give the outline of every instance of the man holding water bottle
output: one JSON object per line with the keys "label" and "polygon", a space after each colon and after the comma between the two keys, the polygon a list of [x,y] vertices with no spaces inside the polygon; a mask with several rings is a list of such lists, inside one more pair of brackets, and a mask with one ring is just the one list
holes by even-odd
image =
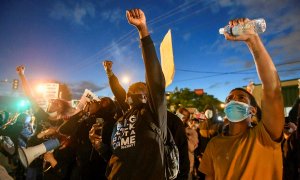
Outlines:
{"label": "man holding water bottle", "polygon": [[[200,167],[200,171],[206,175],[206,179],[263,179],[267,180],[282,179],[282,167],[281,144],[284,122],[283,101],[281,91],[280,81],[275,67],[271,58],[254,28],[246,31],[238,35],[232,35],[225,31],[224,34],[226,40],[235,41],[244,41],[248,47],[254,58],[254,62],[256,66],[257,72],[262,83],[262,92],[261,109],[257,104],[254,97],[243,88],[237,88],[232,90],[226,99],[226,105],[224,110],[229,123],[229,132],[214,137],[209,143],[204,153]],[[229,21],[229,27],[244,26],[251,20],[244,18]],[[248,126],[254,116],[258,119],[258,124],[254,127]]]}

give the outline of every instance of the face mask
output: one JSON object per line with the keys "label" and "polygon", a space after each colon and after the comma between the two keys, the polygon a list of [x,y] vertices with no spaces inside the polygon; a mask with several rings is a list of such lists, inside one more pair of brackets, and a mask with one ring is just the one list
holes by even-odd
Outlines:
{"label": "face mask", "polygon": [[56,119],[58,115],[57,111],[49,113],[48,112],[49,117],[55,119]]}
{"label": "face mask", "polygon": [[288,131],[288,133],[292,134],[294,131],[291,127]]}
{"label": "face mask", "polygon": [[213,111],[211,110],[206,110],[205,113],[205,115],[207,119],[211,119],[213,116]]}
{"label": "face mask", "polygon": [[249,108],[250,106],[248,104],[236,101],[231,101],[225,105],[225,107],[224,111],[229,121],[234,122],[239,122],[244,120],[245,119],[249,116],[250,116]]}
{"label": "face mask", "polygon": [[131,106],[135,106],[140,104],[144,104],[147,103],[147,100],[145,95],[143,94],[130,94],[127,98],[127,103]]}

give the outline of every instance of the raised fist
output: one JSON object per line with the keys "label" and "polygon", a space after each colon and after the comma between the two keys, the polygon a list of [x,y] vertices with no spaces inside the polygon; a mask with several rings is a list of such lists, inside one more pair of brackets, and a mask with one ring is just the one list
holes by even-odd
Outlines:
{"label": "raised fist", "polygon": [[146,26],[146,18],[142,10],[140,9],[130,9],[132,10],[127,10],[126,12],[126,16],[128,20],[129,24],[131,24],[138,28],[139,29],[140,29]]}
{"label": "raised fist", "polygon": [[112,70],[112,68],[113,62],[109,60],[105,60],[104,62],[103,60],[103,66],[106,72],[111,72]]}
{"label": "raised fist", "polygon": [[17,66],[16,69],[17,74],[18,72],[18,75],[24,75],[25,70],[25,66],[21,65],[22,66]]}

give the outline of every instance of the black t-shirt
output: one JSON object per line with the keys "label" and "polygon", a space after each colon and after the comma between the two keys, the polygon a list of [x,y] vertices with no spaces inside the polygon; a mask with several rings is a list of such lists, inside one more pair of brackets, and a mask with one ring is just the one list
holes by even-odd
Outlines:
{"label": "black t-shirt", "polygon": [[112,138],[112,143],[113,153],[108,166],[108,172],[107,170],[108,179],[164,179],[164,170],[161,159],[160,152],[160,138],[156,133],[152,131],[146,118],[150,119],[152,122],[152,116],[147,107],[140,110],[138,109],[132,109],[127,112],[124,117],[116,123],[113,131]]}

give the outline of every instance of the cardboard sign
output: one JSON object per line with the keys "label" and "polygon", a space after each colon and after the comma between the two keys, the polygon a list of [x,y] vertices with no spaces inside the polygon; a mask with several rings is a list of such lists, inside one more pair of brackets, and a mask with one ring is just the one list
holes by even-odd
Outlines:
{"label": "cardboard sign", "polygon": [[93,100],[99,101],[100,100],[98,96],[96,95],[91,91],[87,89],[86,88],[82,96],[79,101],[79,102],[76,107],[76,109],[82,110],[87,102],[89,102]]}
{"label": "cardboard sign", "polygon": [[161,64],[163,73],[165,77],[166,87],[170,85],[172,83],[175,73],[175,69],[173,53],[172,42],[171,31],[169,30],[165,36],[160,46]]}

